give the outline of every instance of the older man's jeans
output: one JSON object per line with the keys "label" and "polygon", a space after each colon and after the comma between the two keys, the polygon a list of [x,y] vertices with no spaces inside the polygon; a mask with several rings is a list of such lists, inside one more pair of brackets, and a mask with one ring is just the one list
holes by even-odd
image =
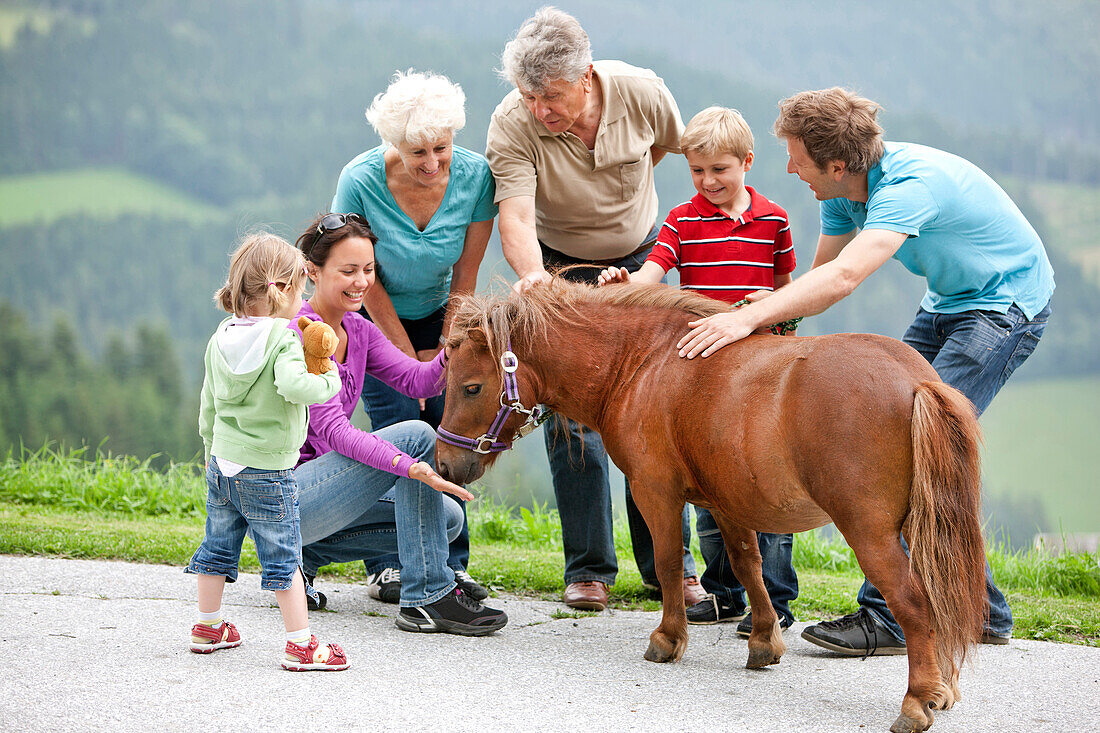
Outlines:
{"label": "older man's jeans", "polygon": [[[942,314],[919,310],[915,319],[902,340],[915,349],[930,362],[944,382],[962,391],[974,405],[978,415],[982,414],[993,398],[1011,375],[1031,354],[1044,332],[1051,310],[1049,304],[1031,320],[1014,304],[1005,314],[989,311],[970,311],[954,314]],[[995,587],[988,562],[986,562],[986,580],[990,609],[987,631],[1002,636],[1010,634],[1013,625],[1011,612],[1003,594]],[[905,639],[903,633],[878,590],[865,580],[856,599],[900,639]]]}
{"label": "older man's jeans", "polygon": [[[565,561],[564,579],[566,584],[585,581],[601,581],[612,586],[617,573],[607,455],[599,435],[562,416],[554,416],[543,428],[557,506],[561,520]],[[633,503],[627,483],[626,496],[628,517],[635,557],[644,582],[656,585],[652,543],[648,530]],[[549,268],[585,263],[542,245],[543,263]],[[686,546],[690,540],[689,514],[686,506],[683,515],[684,539],[684,577],[696,575],[694,559]],[[603,265],[573,269],[563,275],[566,279],[594,284]],[[624,267],[632,273],[642,266],[651,248],[647,248],[605,266]],[[656,239],[656,226],[647,241]]]}
{"label": "older man's jeans", "polygon": [[[743,585],[734,574],[723,539],[714,518],[708,510],[696,507],[696,525],[699,537],[701,554],[706,564],[705,570],[700,579],[704,590],[715,595],[721,606],[734,608],[734,615],[740,615],[747,610]],[[776,534],[757,532],[757,538],[762,560],[762,573],[765,586],[774,609],[779,616],[793,623],[794,618],[789,605],[798,595],[798,581],[792,562],[793,534]]]}

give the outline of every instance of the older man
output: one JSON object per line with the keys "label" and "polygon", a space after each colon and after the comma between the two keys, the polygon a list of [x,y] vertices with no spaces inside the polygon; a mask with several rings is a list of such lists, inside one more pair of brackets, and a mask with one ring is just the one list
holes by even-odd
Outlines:
{"label": "older man", "polygon": [[[928,283],[915,320],[902,338],[930,362],[945,382],[964,392],[980,415],[1013,372],[1031,354],[1046,327],[1054,285],[1053,272],[1040,237],[1003,190],[974,164],[951,154],[916,144],[884,142],[876,117],[879,106],[844,89],[802,92],[781,102],[774,133],[786,142],[789,159],[787,170],[805,181],[820,202],[821,232],[812,270],[771,296],[736,311],[696,321],[679,345],[681,357],[706,356],[763,325],[822,311],[849,294],[892,256]],[[905,638],[880,593],[865,580],[858,597],[858,612],[804,629],[803,638],[844,655],[904,654]],[[1012,616],[1005,598],[995,586],[986,565],[990,612],[982,642],[1004,644],[1011,636]]]}
{"label": "older man", "polygon": [[[655,240],[659,213],[652,169],[668,152],[678,153],[683,124],[676,103],[664,83],[653,72],[616,61],[592,61],[588,37],[574,17],[553,8],[544,8],[524,23],[502,54],[502,75],[516,87],[496,108],[489,126],[486,154],[496,182],[503,253],[519,277],[519,290],[549,277],[546,268],[580,264],[640,268]],[[556,418],[544,431],[562,527],[565,556],[565,602],[572,607],[602,610],[617,572],[606,454],[599,436],[570,421]],[[644,581],[656,584],[650,536],[628,494],[627,503],[635,552]],[[685,549],[685,598],[689,605],[703,599],[691,556]],[[568,272],[566,277],[595,283],[599,266]],[[685,537],[690,537],[685,513]]]}

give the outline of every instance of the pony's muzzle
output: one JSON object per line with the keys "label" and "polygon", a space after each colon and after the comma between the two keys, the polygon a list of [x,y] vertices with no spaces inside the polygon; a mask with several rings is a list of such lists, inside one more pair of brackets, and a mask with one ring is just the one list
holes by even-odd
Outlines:
{"label": "pony's muzzle", "polygon": [[464,485],[479,479],[484,473],[485,468],[482,464],[479,456],[471,451],[454,447],[437,441],[436,451],[437,467],[439,474],[445,479],[457,484]]}

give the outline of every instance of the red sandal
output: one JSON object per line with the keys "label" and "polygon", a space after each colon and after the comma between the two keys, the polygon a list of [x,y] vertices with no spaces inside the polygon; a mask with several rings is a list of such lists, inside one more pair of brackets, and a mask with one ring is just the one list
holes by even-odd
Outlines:
{"label": "red sandal", "polygon": [[[322,647],[315,636],[311,635],[309,644],[304,646],[288,641],[286,647],[286,659],[281,663],[284,669],[292,671],[339,671],[346,670],[349,666],[346,655],[341,647],[335,643],[330,643]],[[324,652],[327,648],[327,658]]]}
{"label": "red sandal", "polygon": [[239,647],[243,643],[239,633],[233,624],[224,621],[220,626],[214,627],[201,623],[197,623],[192,627],[191,634],[190,651],[202,654],[208,654],[220,649]]}

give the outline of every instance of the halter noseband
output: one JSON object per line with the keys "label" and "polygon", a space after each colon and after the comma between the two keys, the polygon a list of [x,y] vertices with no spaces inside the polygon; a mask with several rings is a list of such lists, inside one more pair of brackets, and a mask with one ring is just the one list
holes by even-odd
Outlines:
{"label": "halter noseband", "polygon": [[500,396],[500,408],[495,418],[486,432],[477,438],[472,439],[448,431],[441,427],[436,430],[438,438],[445,443],[483,455],[507,450],[511,447],[498,439],[506,421],[515,413],[526,415],[526,420],[516,431],[512,438],[513,442],[527,435],[540,425],[550,416],[551,412],[545,405],[537,404],[529,410],[520,402],[518,384],[515,374],[519,365],[518,357],[511,350],[511,344],[509,339],[508,349],[501,354],[500,362],[504,375],[504,388]]}

